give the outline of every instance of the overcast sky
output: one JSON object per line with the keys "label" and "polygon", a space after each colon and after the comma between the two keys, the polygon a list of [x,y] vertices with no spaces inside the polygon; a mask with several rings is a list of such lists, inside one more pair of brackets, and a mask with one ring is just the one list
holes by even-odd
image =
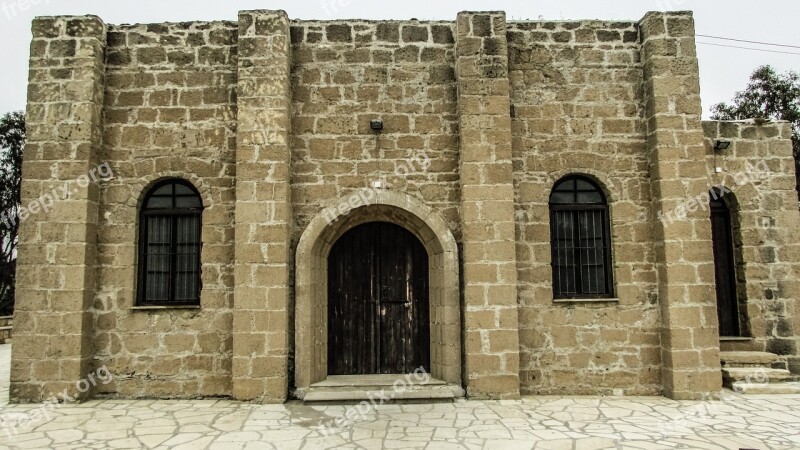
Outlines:
{"label": "overcast sky", "polygon": [[[238,10],[257,9],[285,9],[292,18],[325,20],[354,18],[373,19],[420,19],[453,20],[459,10],[506,10],[509,20],[537,19],[560,20],[591,19],[612,19],[639,20],[648,10],[694,10],[698,34],[796,46],[800,46],[800,27],[796,24],[800,13],[800,0],[764,0],[760,1],[722,0],[551,0],[493,0],[405,0],[397,1],[375,0],[224,0],[0,0],[0,85],[4,91],[0,98],[0,113],[25,108],[28,48],[30,39],[30,22],[34,16],[98,14],[107,23],[149,23],[171,21],[210,20],[236,20]],[[769,63],[781,71],[800,70],[800,48],[763,46],[702,38],[697,41],[798,53],[794,55],[760,52],[698,44],[704,110],[707,116],[710,105],[731,99],[737,90],[741,90],[755,67]]]}

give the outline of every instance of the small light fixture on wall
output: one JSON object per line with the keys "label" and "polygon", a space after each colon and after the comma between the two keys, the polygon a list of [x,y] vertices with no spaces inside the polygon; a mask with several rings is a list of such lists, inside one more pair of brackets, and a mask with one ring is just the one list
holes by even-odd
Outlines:
{"label": "small light fixture on wall", "polygon": [[379,144],[380,136],[384,128],[384,123],[382,119],[374,119],[370,121],[370,128],[375,134],[376,169],[376,172],[379,179],[372,181],[371,186],[374,189],[385,189],[387,184],[381,168],[382,151]]}
{"label": "small light fixture on wall", "polygon": [[714,146],[714,150],[718,152],[724,151],[730,148],[731,144],[731,142],[726,140],[718,139],[720,140],[716,140]]}

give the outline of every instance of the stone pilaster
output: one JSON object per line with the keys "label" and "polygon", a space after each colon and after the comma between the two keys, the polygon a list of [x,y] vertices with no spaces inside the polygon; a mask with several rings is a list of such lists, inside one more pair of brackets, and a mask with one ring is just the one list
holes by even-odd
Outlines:
{"label": "stone pilaster", "polygon": [[288,312],[289,254],[291,209],[289,184],[290,140],[290,48],[289,19],[284,11],[246,11],[239,14],[238,109],[235,227],[235,280],[233,338],[233,394],[239,400],[285,401],[287,394],[289,331]]}
{"label": "stone pilaster", "polygon": [[501,12],[484,13],[460,13],[457,20],[456,55],[460,134],[460,163],[465,293],[465,371],[468,395],[474,398],[513,398],[519,396],[519,346],[513,181],[511,155],[511,127],[505,14]]}
{"label": "stone pilaster", "polygon": [[695,46],[695,28],[691,12],[673,13],[648,13],[640,23],[643,48],[645,115],[654,217],[654,230],[659,303],[661,311],[662,379],[665,395],[678,399],[699,399],[709,394],[716,395],[721,389],[718,330],[710,220],[707,208],[685,208],[689,201],[708,191],[710,183],[705,164],[698,68]]}
{"label": "stone pilaster", "polygon": [[87,385],[77,383],[89,374],[92,351],[89,308],[94,295],[98,213],[98,185],[91,175],[97,175],[101,136],[105,63],[106,27],[98,17],[50,17],[33,20],[27,119],[27,143],[24,156],[20,242],[17,278],[18,282],[11,377],[11,399],[18,402],[41,401],[55,394],[59,400],[82,399],[88,397]]}

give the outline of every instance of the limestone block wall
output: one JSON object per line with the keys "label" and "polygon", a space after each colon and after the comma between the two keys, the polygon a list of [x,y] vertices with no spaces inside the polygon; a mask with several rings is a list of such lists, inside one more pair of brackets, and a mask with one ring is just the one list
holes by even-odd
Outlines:
{"label": "limestone block wall", "polygon": [[[384,180],[385,189],[408,193],[422,200],[445,218],[455,235],[459,236],[458,187],[458,137],[453,22],[293,21],[291,25],[292,55],[291,85],[292,107],[292,189],[294,226],[293,239],[294,244],[315,215],[361,189],[372,188],[375,181]],[[371,119],[383,119],[385,128],[378,137],[369,127]]]}
{"label": "limestone block wall", "polygon": [[[129,398],[144,397],[168,398],[231,395],[234,209],[235,191],[237,25],[229,22],[197,22],[193,23],[109,26],[106,60],[103,147],[98,158],[112,167],[115,178],[101,185],[101,217],[98,231],[97,284],[92,307],[91,338],[94,344],[94,365],[107,366],[115,382],[99,386],[101,393]],[[166,176],[189,180],[200,192],[204,201],[201,309],[134,309],[136,294],[138,208],[148,188]]]}
{"label": "limestone block wall", "polygon": [[[800,294],[797,278],[800,258],[800,231],[797,226],[800,220],[797,204],[791,139],[792,129],[789,123],[756,124],[752,121],[742,122],[703,122],[706,139],[706,165],[714,186],[723,186],[732,192],[723,197],[732,209],[739,299],[744,334],[753,340],[722,342],[722,351],[767,351],[786,356],[794,373],[800,372],[800,319],[797,301]],[[719,139],[731,142],[730,149],[723,151],[714,151],[714,143]]]}
{"label": "limestone block wall", "polygon": [[[77,385],[92,369],[91,307],[96,281],[94,268],[97,258],[99,187],[96,183],[82,183],[78,179],[97,169],[102,138],[103,77],[105,69],[104,51],[107,27],[98,17],[74,17],[38,18],[33,22],[26,124],[28,137],[23,165],[22,206],[28,209],[28,214],[20,213],[19,249],[14,340],[10,385],[11,398],[24,401],[44,401],[57,394],[78,399],[87,398],[91,393]],[[41,200],[46,194],[51,201]]]}
{"label": "limestone block wall", "polygon": [[[540,394],[615,392],[637,395],[657,394],[660,390],[660,341],[653,248],[647,244],[653,240],[650,218],[651,202],[643,118],[643,69],[640,59],[641,43],[637,22],[574,21],[509,23],[508,32],[512,117],[514,177],[519,288],[520,370],[523,393]],[[567,174],[583,174],[599,182],[609,199],[611,219],[615,300],[607,302],[579,302],[557,303],[553,302],[550,237],[549,195],[554,184]]]}

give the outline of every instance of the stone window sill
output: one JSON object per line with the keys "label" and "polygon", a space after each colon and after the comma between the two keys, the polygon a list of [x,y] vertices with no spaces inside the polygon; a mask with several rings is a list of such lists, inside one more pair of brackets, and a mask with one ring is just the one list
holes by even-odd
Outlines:
{"label": "stone window sill", "polygon": [[130,309],[136,311],[151,311],[174,310],[194,310],[201,309],[201,307],[197,305],[182,305],[178,306],[135,306]]}
{"label": "stone window sill", "polygon": [[553,302],[557,304],[584,303],[619,303],[619,298],[595,298],[593,299],[554,299]]}
{"label": "stone window sill", "polygon": [[721,336],[720,339],[721,342],[749,342],[754,340],[754,338],[752,337],[727,337]]}

